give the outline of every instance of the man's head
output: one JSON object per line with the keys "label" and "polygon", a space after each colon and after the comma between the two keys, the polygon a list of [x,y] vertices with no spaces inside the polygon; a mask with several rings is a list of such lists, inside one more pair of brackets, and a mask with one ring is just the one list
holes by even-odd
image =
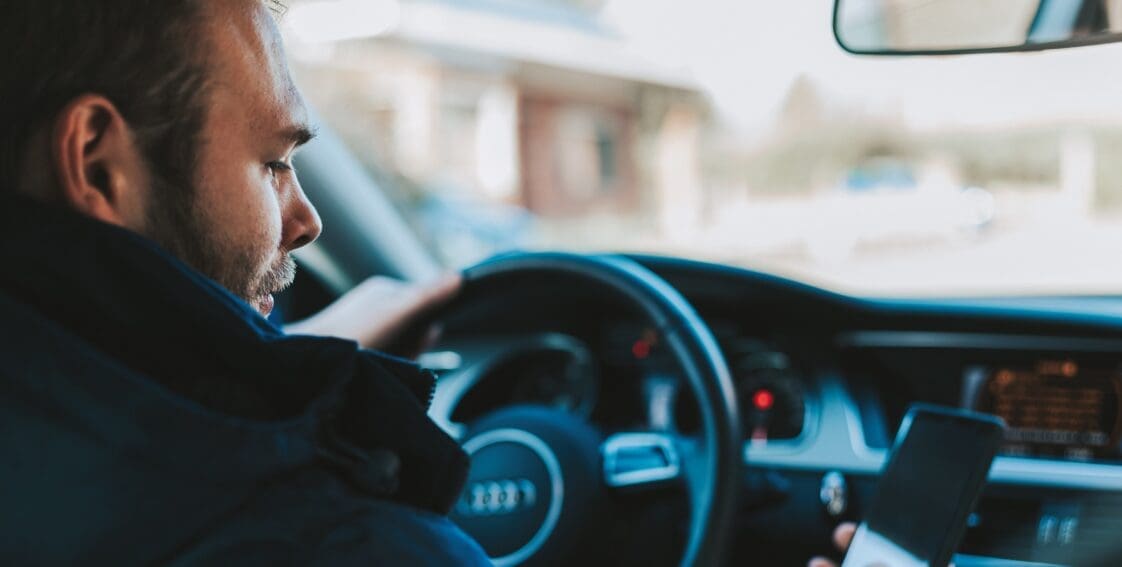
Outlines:
{"label": "man's head", "polygon": [[265,313],[272,309],[272,294],[289,283],[295,271],[289,252],[316,239],[321,221],[300,187],[291,166],[293,151],[311,137],[304,104],[291,78],[268,0],[0,0],[6,18],[0,26],[0,49],[12,55],[0,67],[0,178],[17,190],[148,237]]}

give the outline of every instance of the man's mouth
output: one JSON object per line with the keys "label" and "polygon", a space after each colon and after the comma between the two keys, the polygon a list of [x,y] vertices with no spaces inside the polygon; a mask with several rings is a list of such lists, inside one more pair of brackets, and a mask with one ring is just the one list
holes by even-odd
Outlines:
{"label": "man's mouth", "polygon": [[274,293],[278,293],[288,287],[294,281],[296,266],[289,254],[283,254],[274,266],[262,279],[257,287],[258,290],[271,290],[257,296],[257,299],[253,302],[254,306],[264,317],[268,317],[273,310],[275,305]]}

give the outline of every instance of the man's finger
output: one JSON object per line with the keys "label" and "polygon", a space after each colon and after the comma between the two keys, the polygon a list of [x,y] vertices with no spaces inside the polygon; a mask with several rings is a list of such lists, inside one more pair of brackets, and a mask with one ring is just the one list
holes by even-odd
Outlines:
{"label": "man's finger", "polygon": [[851,543],[857,528],[856,524],[848,522],[839,525],[835,530],[833,534],[834,543],[838,548],[839,550],[844,551],[848,549]]}
{"label": "man's finger", "polygon": [[451,273],[432,283],[426,290],[426,294],[430,303],[441,304],[451,300],[459,291],[463,283],[463,277],[458,273]]}
{"label": "man's finger", "polygon": [[[840,551],[845,552],[851,543],[857,527],[855,524],[846,522],[839,525],[833,533],[833,540],[835,545]],[[828,559],[821,557],[814,557],[808,563],[808,567],[837,567],[836,563]]]}
{"label": "man's finger", "polygon": [[434,345],[439,340],[441,327],[428,319],[432,313],[452,300],[459,292],[462,286],[462,277],[458,274],[453,274],[430,283],[415,287],[401,297],[395,307],[389,312],[383,312],[383,320],[376,334],[372,333],[365,343],[368,347],[379,349],[410,358],[414,358]]}
{"label": "man's finger", "polygon": [[400,282],[396,282],[404,292],[393,298],[395,304],[386,306],[390,312],[383,311],[380,332],[382,341],[392,339],[408,326],[416,322],[418,317],[447,303],[458,293],[462,285],[462,275],[452,274],[430,283],[409,286]]}

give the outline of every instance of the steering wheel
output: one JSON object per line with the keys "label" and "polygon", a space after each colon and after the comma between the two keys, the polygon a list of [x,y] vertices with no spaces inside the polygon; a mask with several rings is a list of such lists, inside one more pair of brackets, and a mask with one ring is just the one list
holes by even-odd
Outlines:
{"label": "steering wheel", "polygon": [[465,270],[461,296],[435,316],[439,319],[465,310],[512,309],[502,298],[525,292],[536,281],[563,282],[589,290],[597,300],[608,300],[637,314],[647,326],[656,329],[698,403],[701,435],[693,438],[667,431],[618,432],[606,436],[587,421],[566,412],[541,407],[517,406],[500,409],[469,424],[460,443],[473,459],[464,493],[452,512],[452,519],[483,546],[497,566],[549,563],[587,532],[596,530],[610,491],[628,491],[675,481],[684,484],[689,500],[690,518],[681,565],[719,565],[726,545],[743,470],[736,396],[727,366],[710,330],[681,295],[660,277],[633,261],[619,256],[586,256],[564,253],[523,253],[498,257]]}

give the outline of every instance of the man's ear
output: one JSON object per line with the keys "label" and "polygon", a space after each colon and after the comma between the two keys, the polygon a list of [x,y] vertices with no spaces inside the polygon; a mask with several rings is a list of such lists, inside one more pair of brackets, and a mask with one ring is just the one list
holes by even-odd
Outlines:
{"label": "man's ear", "polygon": [[145,161],[135,142],[133,132],[114,104],[103,96],[89,94],[78,97],[65,106],[57,116],[50,142],[57,181],[60,201],[81,213],[99,220],[137,231],[144,230],[145,216],[149,179]]}

